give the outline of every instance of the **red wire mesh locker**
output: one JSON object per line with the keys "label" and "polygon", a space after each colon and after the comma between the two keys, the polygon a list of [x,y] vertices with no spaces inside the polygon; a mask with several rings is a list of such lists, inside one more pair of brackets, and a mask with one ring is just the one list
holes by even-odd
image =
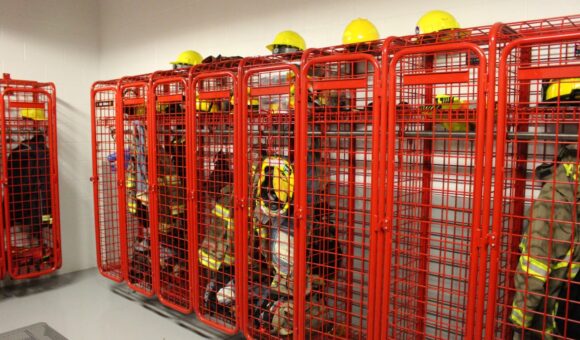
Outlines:
{"label": "red wire mesh locker", "polygon": [[117,102],[117,131],[123,131],[122,138],[117,139],[117,154],[121,152],[129,154],[126,161],[124,157],[117,157],[117,171],[121,180],[120,185],[120,196],[124,203],[119,206],[119,212],[122,217],[121,222],[122,251],[123,259],[126,270],[124,274],[130,288],[146,296],[152,296],[154,292],[154,263],[157,258],[154,245],[155,241],[152,237],[151,227],[154,223],[150,208],[150,168],[149,164],[150,156],[150,134],[148,116],[149,76],[139,76],[137,77],[125,78],[120,81],[117,94],[120,99]]}
{"label": "red wire mesh locker", "polygon": [[296,190],[298,226],[296,230],[298,247],[297,282],[294,297],[296,304],[296,323],[301,326],[299,337],[362,339],[372,337],[372,323],[374,319],[376,259],[376,222],[373,218],[377,191],[373,189],[373,179],[377,154],[380,104],[378,100],[379,68],[375,43],[365,43],[357,46],[340,47],[319,53],[314,51],[302,60],[308,60],[301,70],[300,97],[301,112],[297,115],[299,129],[297,143]]}
{"label": "red wire mesh locker", "polygon": [[116,282],[120,282],[124,279],[122,262],[119,212],[118,167],[119,162],[117,161],[119,157],[129,157],[129,153],[124,151],[120,153],[117,152],[116,104],[118,79],[106,82],[98,82],[93,85],[91,91],[92,127],[93,177],[92,176],[94,201],[95,228],[97,247],[97,265],[102,275]]}
{"label": "red wire mesh locker", "polygon": [[190,268],[193,249],[190,240],[190,233],[186,203],[187,174],[186,167],[186,150],[187,146],[186,137],[187,82],[188,70],[156,72],[152,78],[152,96],[153,94],[155,124],[151,128],[154,139],[151,144],[154,154],[152,172],[153,212],[156,217],[156,223],[152,229],[158,242],[154,245],[159,255],[159,262],[155,263],[158,273],[158,296],[162,303],[183,313],[189,313],[193,311],[191,294],[192,290],[192,272]]}
{"label": "red wire mesh locker", "polygon": [[577,25],[572,25],[558,34],[521,38],[508,45],[504,51],[499,66],[499,96],[497,130],[497,153],[493,232],[497,239],[491,260],[489,305],[495,304],[487,313],[488,338],[580,338],[580,287],[578,273],[580,266],[580,230],[577,223],[578,213],[578,137],[580,122],[578,107],[580,103],[580,31]]}
{"label": "red wire mesh locker", "polygon": [[[486,55],[488,59],[488,65],[496,65],[502,49],[512,40],[529,31],[531,27],[536,27],[536,31],[547,32],[562,28],[563,23],[570,23],[575,18],[553,18],[514,23],[509,25],[498,23],[494,25],[461,29],[450,32],[446,31],[419,36],[391,37],[384,42],[382,54],[383,82],[384,95],[381,100],[386,111],[389,102],[388,77],[389,63],[395,53],[405,48],[423,45],[434,45],[447,44],[453,42],[467,42],[477,45]],[[482,206],[483,211],[481,215],[482,230],[489,229],[490,207],[494,192],[490,189],[493,187],[492,166],[486,166],[484,174],[484,200]],[[487,93],[490,104],[487,108],[487,114],[486,130],[493,131],[494,127],[496,94],[497,79],[496,72],[489,72],[487,82]],[[477,306],[474,315],[470,314],[475,320],[475,328],[472,334],[482,334],[484,319],[482,315],[487,308],[484,306],[487,293],[487,285],[479,285],[478,290]],[[488,251],[487,247],[480,247],[478,282],[484,282],[489,264]],[[382,229],[387,231],[385,235],[385,242],[380,242],[378,253],[383,254],[383,248],[391,243],[393,226],[391,220],[386,218]],[[385,332],[389,332],[389,325],[386,320],[390,315],[385,314],[389,305],[388,300],[384,300],[383,307],[383,322],[374,324],[381,329],[382,337],[386,337]],[[388,152],[393,153],[400,147],[395,144],[389,144],[386,135],[381,139],[380,156],[384,157]],[[384,282],[388,282],[388,272],[378,274],[383,290],[388,290],[393,287],[385,287]],[[407,108],[403,99],[402,103],[394,102],[392,112]],[[385,206],[385,198],[379,200],[379,211],[384,213],[392,204]],[[388,163],[381,159],[381,166],[379,170],[379,178],[385,178],[385,165]],[[486,152],[485,164],[493,164],[494,152]],[[480,61],[471,53],[466,57],[474,65]],[[389,202],[394,202],[394,192],[385,189]],[[485,150],[493,150],[493,139],[487,139]],[[381,124],[382,131],[387,131],[387,119],[382,119]],[[382,257],[382,261],[390,261],[390,255]],[[453,128],[453,124],[448,124],[444,129]],[[388,292],[383,292],[385,299],[389,298]],[[389,171],[395,171],[395,163],[390,163],[394,167]],[[379,272],[385,266],[379,264]],[[439,103],[443,108],[446,103]],[[438,100],[434,97],[433,104]],[[445,101],[445,96],[439,100]],[[453,105],[446,105],[453,109]]]}
{"label": "red wire mesh locker", "polygon": [[299,107],[298,100],[299,69],[295,64],[300,62],[301,53],[243,59],[243,74],[240,89],[240,98],[237,102],[241,119],[236,121],[240,147],[235,151],[239,153],[239,171],[235,181],[239,183],[240,205],[236,212],[236,221],[239,221],[242,249],[238,252],[243,274],[240,291],[247,294],[237,298],[242,301],[244,335],[253,338],[276,338],[291,335],[297,329],[296,314],[284,316],[280,311],[296,310],[293,299],[297,268],[293,255],[298,244],[294,242],[297,210],[294,205],[295,193],[295,153],[296,113]]}
{"label": "red wire mesh locker", "polygon": [[193,158],[191,173],[192,185],[190,192],[195,194],[192,208],[194,232],[194,255],[193,268],[194,278],[193,296],[198,318],[213,327],[227,333],[235,333],[239,330],[237,307],[235,276],[238,268],[234,252],[237,237],[234,231],[234,121],[235,117],[233,103],[235,96],[237,80],[233,71],[240,59],[203,65],[192,69],[190,83],[190,104],[192,108],[190,140],[195,147],[191,150]]}
{"label": "red wire mesh locker", "polygon": [[54,84],[12,80],[6,74],[0,82],[1,92],[0,108],[2,123],[2,138],[0,142],[2,151],[3,215],[3,225],[6,238],[6,251],[7,271],[13,279],[23,279],[37,277],[54,271],[62,265],[61,252],[60,225],[58,196],[56,122],[56,102]]}
{"label": "red wire mesh locker", "polygon": [[473,43],[452,43],[429,46],[408,47],[400,50],[392,56],[389,69],[387,151],[386,206],[387,236],[386,241],[382,338],[399,338],[406,335],[441,339],[470,337],[474,327],[476,282],[479,256],[482,201],[485,110],[486,58],[482,50]]}

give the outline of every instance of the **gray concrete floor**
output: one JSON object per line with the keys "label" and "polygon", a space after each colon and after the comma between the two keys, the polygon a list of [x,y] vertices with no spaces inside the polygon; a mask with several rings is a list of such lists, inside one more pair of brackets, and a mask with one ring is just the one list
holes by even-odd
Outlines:
{"label": "gray concrete floor", "polygon": [[171,319],[159,315],[145,308],[139,303],[125,299],[112,291],[114,283],[100,276],[95,268],[75,273],[35,280],[14,286],[0,288],[0,333],[39,322],[45,322],[70,340],[106,340],[161,339],[167,340],[182,339],[205,339],[180,326]]}

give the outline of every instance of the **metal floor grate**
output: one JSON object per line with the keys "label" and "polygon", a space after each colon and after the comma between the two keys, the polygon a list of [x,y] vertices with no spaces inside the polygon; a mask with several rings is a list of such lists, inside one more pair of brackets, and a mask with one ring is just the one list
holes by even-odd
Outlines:
{"label": "metal floor grate", "polygon": [[67,338],[62,335],[45,323],[41,322],[21,328],[4,333],[0,334],[0,340],[67,340]]}

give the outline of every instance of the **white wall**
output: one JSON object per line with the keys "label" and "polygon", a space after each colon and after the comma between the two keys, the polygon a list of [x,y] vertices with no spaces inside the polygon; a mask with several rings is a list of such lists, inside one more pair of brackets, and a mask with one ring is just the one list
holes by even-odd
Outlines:
{"label": "white wall", "polygon": [[310,47],[340,44],[343,29],[349,21],[359,16],[368,18],[376,25],[382,36],[413,34],[417,18],[430,9],[444,9],[454,14],[462,26],[488,25],[498,21],[507,22],[579,13],[580,0],[455,0],[434,2],[422,0],[369,0],[365,1],[343,0],[242,0],[174,0],[170,1],[148,0],[100,0],[101,17],[101,79],[108,79],[131,74],[147,73],[154,70],[168,68],[167,63],[183,50],[196,49],[205,56],[214,54],[249,56],[268,53],[264,46],[271,41],[279,30],[291,29],[301,33]]}
{"label": "white wall", "polygon": [[14,79],[25,79],[54,82],[57,88],[58,140],[59,171],[63,253],[63,273],[95,266],[95,253],[92,204],[92,187],[89,179],[91,175],[90,130],[90,106],[89,91],[91,83],[98,78],[99,53],[98,36],[98,8],[97,1],[59,0],[28,0],[22,1],[0,0],[0,73],[10,73]]}

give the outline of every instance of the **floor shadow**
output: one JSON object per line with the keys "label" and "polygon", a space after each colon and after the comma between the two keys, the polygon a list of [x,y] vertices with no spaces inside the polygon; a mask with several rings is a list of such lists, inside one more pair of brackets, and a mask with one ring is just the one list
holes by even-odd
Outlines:
{"label": "floor shadow", "polygon": [[10,298],[17,297],[24,297],[45,292],[66,286],[76,281],[80,278],[79,273],[72,273],[61,275],[55,274],[33,279],[17,280],[13,280],[9,278],[2,281],[0,281],[0,301]]}
{"label": "floor shadow", "polygon": [[146,309],[162,317],[169,319],[199,336],[201,338],[214,340],[232,340],[245,339],[241,334],[231,335],[226,334],[219,331],[202,322],[193,314],[186,315],[169,308],[161,303],[157,298],[146,297],[132,290],[125,284],[120,283],[122,284],[116,284],[111,287],[112,292],[134,302],[139,304]]}

